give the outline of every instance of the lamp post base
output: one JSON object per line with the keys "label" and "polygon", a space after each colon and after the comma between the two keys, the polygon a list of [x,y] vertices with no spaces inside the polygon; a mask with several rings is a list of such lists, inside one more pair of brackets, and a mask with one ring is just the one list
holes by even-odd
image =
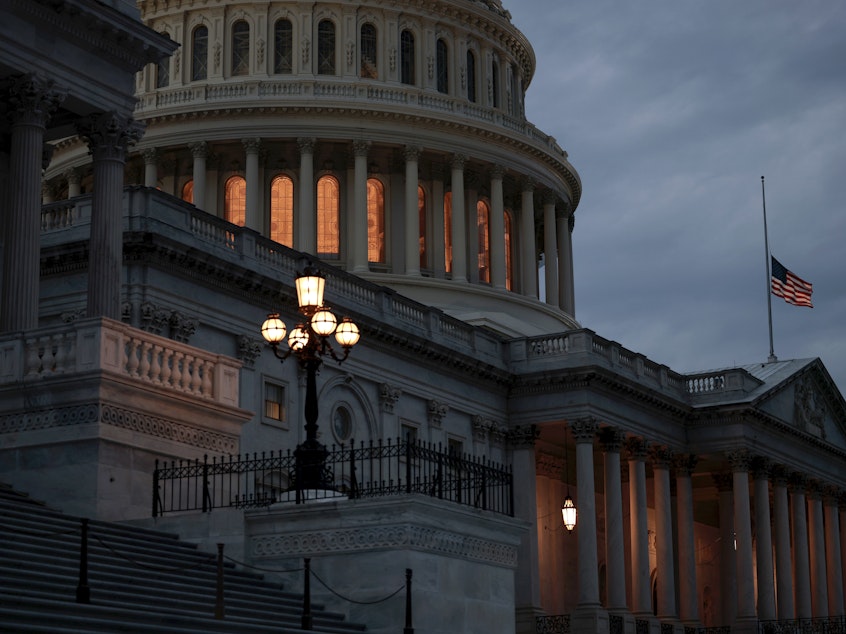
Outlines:
{"label": "lamp post base", "polygon": [[329,453],[325,446],[316,440],[308,439],[297,447],[294,453],[296,463],[295,470],[295,486],[297,493],[297,501],[300,502],[300,495],[302,491],[311,489],[324,490],[330,490],[334,488],[332,474],[326,469],[326,459]]}

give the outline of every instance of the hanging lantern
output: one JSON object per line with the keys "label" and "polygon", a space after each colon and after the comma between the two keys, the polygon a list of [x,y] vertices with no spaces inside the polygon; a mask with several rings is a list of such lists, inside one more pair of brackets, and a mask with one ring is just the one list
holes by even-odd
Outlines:
{"label": "hanging lantern", "polygon": [[577,511],[572,498],[568,493],[565,499],[561,510],[563,523],[568,532],[572,532],[575,527],[577,520]]}

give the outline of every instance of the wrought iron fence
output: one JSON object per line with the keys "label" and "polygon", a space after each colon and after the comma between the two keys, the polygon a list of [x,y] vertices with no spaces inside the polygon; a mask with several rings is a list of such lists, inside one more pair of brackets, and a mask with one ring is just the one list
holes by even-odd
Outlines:
{"label": "wrought iron fence", "polygon": [[536,634],[570,634],[570,614],[564,614],[562,615],[556,615],[540,616],[536,617]]}
{"label": "wrought iron fence", "polygon": [[684,626],[685,634],[731,634],[731,627],[729,626],[696,627],[690,626]]}
{"label": "wrought iron fence", "polygon": [[502,514],[513,515],[513,477],[510,468],[486,459],[450,451],[442,446],[417,440],[389,439],[326,447],[325,480],[333,484],[326,490],[305,489],[298,485],[298,466],[296,452],[290,451],[221,456],[192,461],[182,460],[156,464],[153,476],[153,516],[180,511],[210,511],[215,508],[228,507],[244,508],[263,507],[279,502],[299,502],[320,498],[361,498],[418,493]]}
{"label": "wrought iron fence", "polygon": [[846,634],[846,615],[825,618],[799,619],[789,619],[762,621],[758,621],[758,634]]}

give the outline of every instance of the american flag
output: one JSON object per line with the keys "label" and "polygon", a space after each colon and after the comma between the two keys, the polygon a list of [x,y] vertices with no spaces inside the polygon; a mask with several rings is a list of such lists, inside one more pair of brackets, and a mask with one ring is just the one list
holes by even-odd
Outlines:
{"label": "american flag", "polygon": [[787,269],[773,257],[771,255],[771,290],[773,294],[784,299],[787,303],[799,306],[813,307],[811,300],[813,285],[803,280]]}

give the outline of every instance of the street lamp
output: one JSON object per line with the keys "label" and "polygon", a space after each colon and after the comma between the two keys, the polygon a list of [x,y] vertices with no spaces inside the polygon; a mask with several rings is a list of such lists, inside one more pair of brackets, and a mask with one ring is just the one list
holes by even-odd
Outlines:
{"label": "street lamp", "polygon": [[[360,338],[359,328],[346,316],[339,322],[329,308],[323,305],[323,297],[325,286],[325,276],[312,267],[307,267],[295,280],[300,314],[305,317],[289,333],[278,312],[268,315],[261,328],[262,335],[270,345],[276,357],[283,361],[292,355],[296,357],[300,366],[306,371],[305,429],[307,439],[295,449],[297,500],[304,489],[329,489],[332,484],[331,478],[325,472],[326,447],[317,440],[318,403],[316,385],[316,375],[325,355],[341,364],[346,360],[352,348]],[[344,353],[338,354],[328,338],[333,334]],[[287,334],[287,351],[279,348]]]}

